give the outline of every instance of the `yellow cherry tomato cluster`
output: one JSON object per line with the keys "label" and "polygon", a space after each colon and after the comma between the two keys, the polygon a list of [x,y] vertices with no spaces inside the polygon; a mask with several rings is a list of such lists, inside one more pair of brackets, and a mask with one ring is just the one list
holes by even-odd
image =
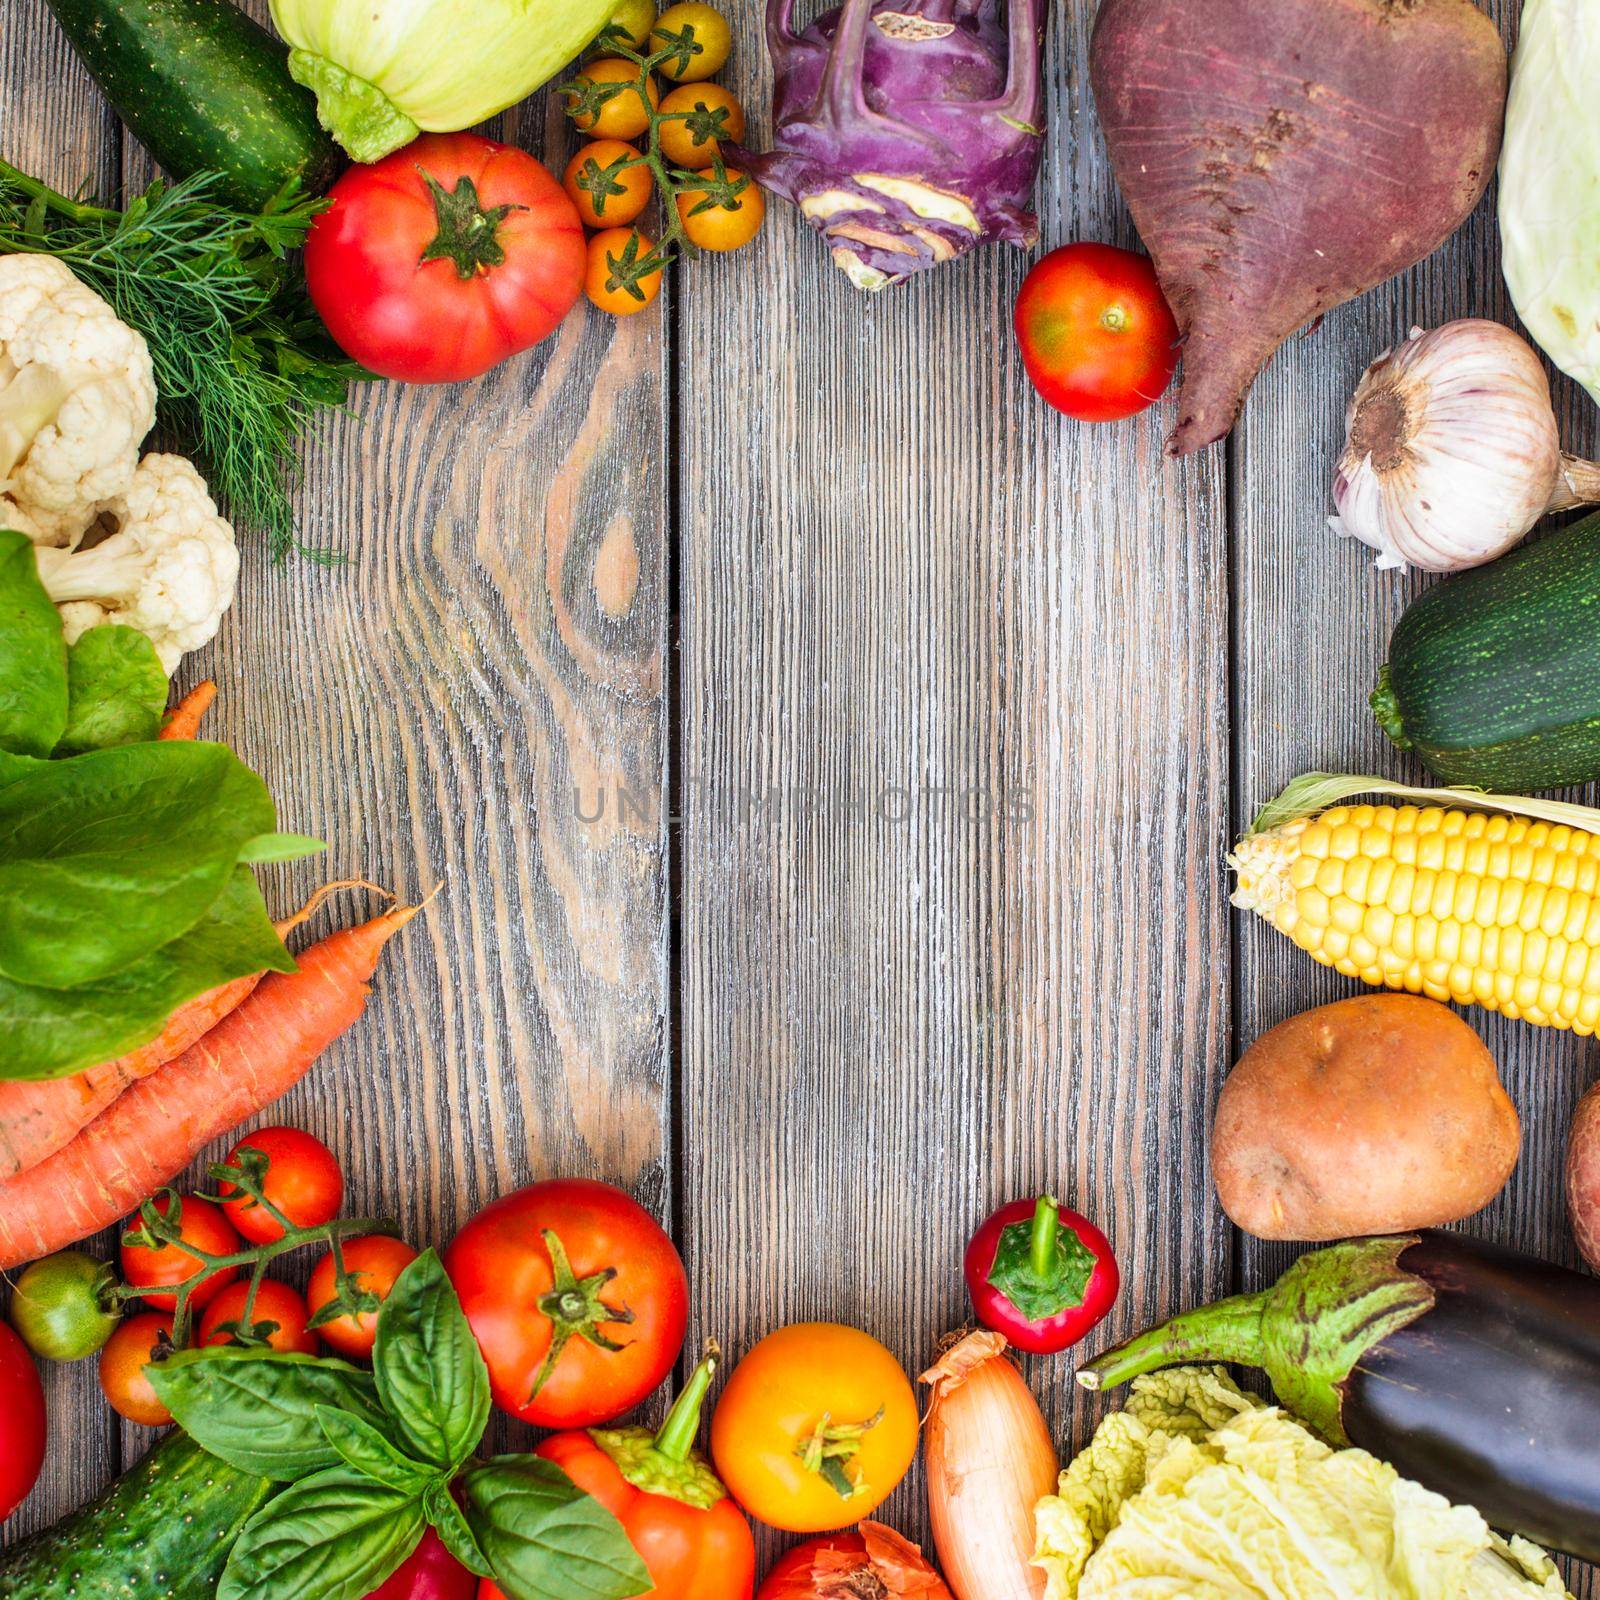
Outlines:
{"label": "yellow cherry tomato cluster", "polygon": [[[747,128],[744,110],[736,94],[708,80],[727,63],[733,40],[725,17],[699,0],[670,5],[658,15],[654,0],[624,0],[600,38],[601,57],[587,62],[563,90],[570,119],[587,140],[567,166],[563,185],[590,230],[586,291],[595,306],[619,316],[644,310],[658,297],[664,268],[678,251],[731,251],[751,242],[765,218],[764,196],[752,177],[725,161],[722,144],[742,142]],[[659,243],[637,222],[658,190],[666,200]]]}

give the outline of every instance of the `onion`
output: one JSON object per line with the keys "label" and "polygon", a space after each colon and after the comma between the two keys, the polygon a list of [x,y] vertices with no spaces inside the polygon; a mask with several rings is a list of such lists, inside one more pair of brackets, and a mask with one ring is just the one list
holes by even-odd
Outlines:
{"label": "onion", "polygon": [[1335,475],[1333,528],[1379,550],[1378,567],[1452,572],[1487,563],[1520,541],[1544,513],[1600,501],[1600,466],[1561,453],[1546,374],[1532,348],[1511,329],[1481,319],[1465,319],[1425,332],[1415,328],[1410,339],[1372,364],[1361,378],[1347,413],[1347,441]]}
{"label": "onion", "polygon": [[968,1335],[944,1352],[922,1379],[933,1391],[924,1431],[933,1540],[948,1585],[959,1600],[1041,1600],[1046,1588],[1045,1574],[1033,1566],[1036,1503],[1058,1489],[1059,1463],[1047,1425],[1024,1379],[1005,1354],[1007,1343],[1000,1335],[985,1331]]}

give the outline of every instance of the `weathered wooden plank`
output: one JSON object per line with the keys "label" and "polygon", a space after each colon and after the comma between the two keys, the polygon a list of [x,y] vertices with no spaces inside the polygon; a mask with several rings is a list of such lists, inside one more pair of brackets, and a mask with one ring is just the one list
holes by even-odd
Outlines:
{"label": "weathered wooden plank", "polygon": [[[705,1328],[738,1350],[778,1323],[820,1317],[858,1323],[885,1339],[914,1372],[968,1312],[958,1270],[966,1234],[993,1204],[1047,1184],[1107,1224],[1128,1270],[1117,1331],[1227,1284],[1225,1237],[1204,1180],[1200,1143],[1227,1031],[1226,919],[1220,873],[1227,790],[1225,503],[1220,459],[1173,468],[1159,454],[1171,405],[1128,427],[1084,428],[1050,413],[1027,389],[1008,324],[1027,258],[998,248],[873,299],[851,289],[790,211],[778,209],[752,253],[687,270],[680,305],[684,353],[717,351],[714,387],[691,387],[711,363],[684,366],[682,396],[682,1014],[686,1245]],[[1052,9],[1050,161],[1043,188],[1045,238],[1130,238],[1093,123],[1085,67],[1090,4]],[[743,0],[734,81],[761,125],[768,90],[757,0]],[[1062,1438],[1088,1427],[1060,1361],[1032,1372]],[[888,1507],[896,1524],[925,1535],[920,1474]]]}
{"label": "weathered wooden plank", "polygon": [[[0,7],[0,156],[70,191],[86,181],[103,186],[115,184],[119,171],[115,122],[39,0],[5,0]],[[116,1419],[107,1411],[95,1385],[92,1361],[74,1367],[42,1364],[50,1422],[49,1451],[41,1481],[24,1506],[0,1527],[1,1544],[52,1522],[98,1490],[120,1467]]]}
{"label": "weathered wooden plank", "polygon": [[[207,731],[231,744],[268,779],[286,825],[329,841],[324,859],[274,876],[274,904],[298,903],[323,878],[361,876],[414,898],[443,885],[435,905],[390,948],[365,1018],[263,1122],[287,1121],[322,1136],[344,1161],[351,1212],[397,1216],[413,1241],[444,1243],[473,1210],[538,1175],[584,1172],[622,1182],[664,1216],[671,1196],[667,1111],[664,635],[666,608],[665,340],[659,311],[620,323],[580,309],[550,342],[474,383],[448,388],[370,385],[308,445],[299,504],[304,542],[336,551],[344,565],[272,564],[260,540],[245,534],[240,599],[214,648],[185,662],[183,680],[210,674],[222,688]],[[548,96],[537,97],[487,129],[562,166],[571,136]],[[152,169],[129,139],[125,174],[139,185]],[[355,894],[321,919],[352,918],[374,901]],[[129,1450],[149,1434],[128,1428]]]}
{"label": "weathered wooden plank", "polygon": [[[1499,269],[1493,192],[1461,233],[1429,262],[1330,316],[1321,328],[1286,345],[1254,388],[1232,447],[1234,471],[1234,649],[1238,828],[1290,778],[1311,769],[1375,773],[1428,784],[1427,771],[1390,745],[1366,704],[1393,627],[1410,598],[1435,579],[1375,571],[1372,551],[1327,529],[1333,468],[1344,440],[1346,403],[1367,363],[1418,325],[1431,327],[1465,315],[1514,320]],[[1574,1264],[1578,1259],[1563,1211],[1560,1176],[1567,1126],[1590,1070],[1592,1045],[1471,1008],[1462,1012],[1487,1040],[1523,1117],[1525,1154],[1504,1196],[1466,1228]],[[1236,919],[1239,1048],[1285,1017],[1360,988],[1317,964],[1253,916]],[[1592,404],[1567,380],[1557,379],[1556,396],[1566,448],[1588,453],[1596,440]],[[1239,1250],[1240,1282],[1253,1287],[1275,1276],[1296,1252],[1243,1239]],[[1490,7],[1511,39],[1519,5],[1501,0]],[[1600,1595],[1600,1580],[1591,1571],[1578,1577],[1578,1596]]]}

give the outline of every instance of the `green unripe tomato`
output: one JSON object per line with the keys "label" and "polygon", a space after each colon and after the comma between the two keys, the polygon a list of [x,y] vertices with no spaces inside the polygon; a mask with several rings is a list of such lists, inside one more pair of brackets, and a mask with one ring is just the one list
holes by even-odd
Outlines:
{"label": "green unripe tomato", "polygon": [[113,1279],[112,1267],[80,1251],[67,1250],[33,1263],[16,1279],[9,1309],[10,1322],[34,1355],[53,1361],[77,1361],[97,1353],[107,1342],[120,1319],[120,1312],[105,1293]]}
{"label": "green unripe tomato", "polygon": [[657,17],[657,8],[654,0],[622,0],[612,15],[609,25],[627,30],[631,47],[638,51],[644,51]]}

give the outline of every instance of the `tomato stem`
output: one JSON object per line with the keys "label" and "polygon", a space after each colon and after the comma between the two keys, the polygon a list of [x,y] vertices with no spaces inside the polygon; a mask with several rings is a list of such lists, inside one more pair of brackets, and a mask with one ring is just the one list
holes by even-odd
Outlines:
{"label": "tomato stem", "polygon": [[1037,1201],[1033,1219],[1030,1246],[1030,1260],[1033,1271],[1039,1280],[1045,1281],[1054,1274],[1058,1253],[1060,1202],[1046,1194]]}
{"label": "tomato stem", "polygon": [[883,1420],[886,1410],[882,1406],[872,1418],[860,1423],[834,1423],[830,1414],[825,1413],[814,1432],[801,1442],[796,1452],[806,1470],[819,1474],[842,1499],[852,1499],[859,1491],[860,1485],[852,1478],[849,1467],[860,1450],[866,1434]]}
{"label": "tomato stem", "polygon": [[434,176],[419,166],[418,170],[433,200],[439,231],[420,256],[419,265],[434,260],[450,260],[454,265],[458,278],[466,282],[505,263],[506,253],[499,237],[500,226],[512,211],[527,208],[509,204],[485,209],[471,177],[462,174],[453,191],[446,191]]}
{"label": "tomato stem", "polygon": [[553,1331],[550,1346],[534,1382],[530,1401],[540,1393],[572,1338],[576,1336],[600,1349],[615,1352],[625,1347],[599,1331],[604,1324],[631,1324],[635,1319],[631,1309],[610,1307],[602,1298],[603,1290],[618,1276],[616,1268],[608,1267],[581,1280],[576,1276],[563,1243],[554,1231],[546,1228],[540,1232],[551,1262],[552,1288],[537,1301],[537,1310],[551,1322]]}
{"label": "tomato stem", "polygon": [[703,1406],[717,1367],[720,1351],[715,1341],[707,1341],[702,1359],[677,1399],[654,1441],[656,1450],[669,1459],[681,1463],[687,1459],[700,1428]]}

